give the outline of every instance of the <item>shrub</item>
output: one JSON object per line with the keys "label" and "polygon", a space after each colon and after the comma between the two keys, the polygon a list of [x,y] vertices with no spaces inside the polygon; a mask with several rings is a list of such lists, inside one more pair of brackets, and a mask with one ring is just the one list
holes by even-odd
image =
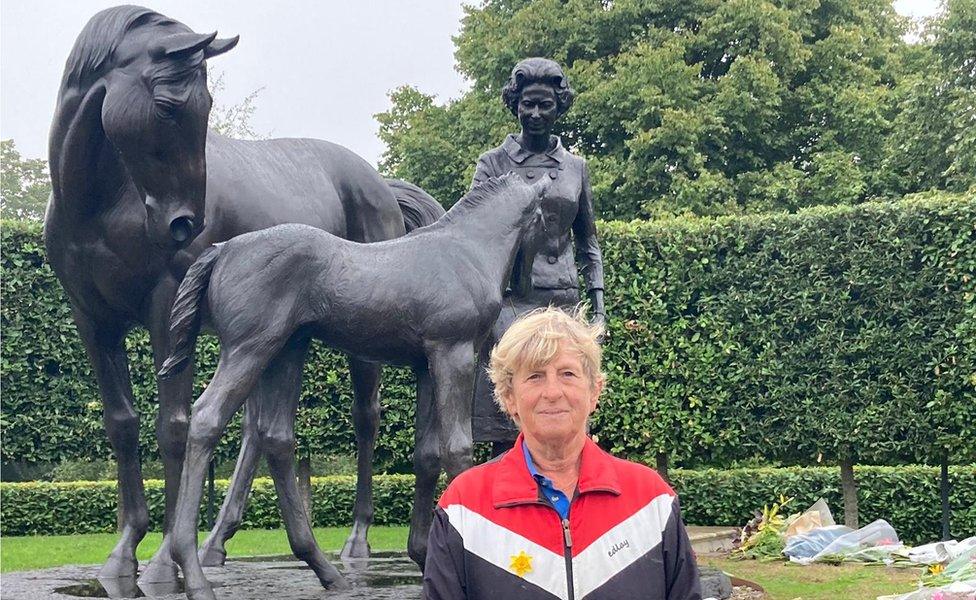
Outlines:
{"label": "shrub", "polygon": [[[821,458],[885,464],[938,461],[946,453],[955,464],[976,461],[976,444],[961,443],[976,434],[976,197],[942,193],[895,202],[811,209],[794,214],[599,224],[606,271],[608,334],[604,357],[609,386],[592,426],[602,443],[617,455],[638,457],[667,451],[678,465],[725,464],[755,457],[790,464],[816,464]],[[2,229],[2,310],[3,461],[57,463],[66,458],[104,459],[112,455],[101,422],[99,395],[61,288],[45,260],[38,226],[4,221]],[[306,366],[297,430],[300,453],[354,454],[347,370],[341,356],[316,346]],[[414,396],[411,372],[387,368],[381,390],[383,413],[375,460],[382,469],[409,472],[413,445]],[[147,335],[139,330],[128,337],[143,459],[157,458],[154,429],[155,383]],[[217,348],[212,337],[199,340],[196,395],[215,368]],[[217,450],[220,461],[232,457],[239,443],[234,427]]]}
{"label": "shrub", "polygon": [[[837,515],[841,506],[839,471],[827,467],[795,468],[672,470],[670,475],[681,498],[684,522],[697,525],[744,525],[756,509],[777,499],[780,494],[797,497],[791,508],[798,511],[824,496]],[[82,483],[0,483],[0,502],[3,506],[2,535],[59,535],[115,531],[116,484],[112,482],[86,482]],[[864,522],[883,517],[892,524],[904,542],[917,544],[937,540],[941,534],[937,467],[908,466],[904,467],[858,467],[860,510]],[[343,475],[312,479],[313,506],[311,515],[315,526],[350,526],[356,478]],[[414,481],[410,475],[382,475],[374,477],[375,524],[391,525],[409,523]],[[976,534],[976,466],[950,467],[952,520],[952,532],[958,539]],[[280,528],[281,524],[274,486],[268,478],[256,479],[242,528]],[[152,522],[158,529],[163,515],[163,487],[160,481],[145,482]],[[228,482],[219,479],[216,483],[218,508]]]}

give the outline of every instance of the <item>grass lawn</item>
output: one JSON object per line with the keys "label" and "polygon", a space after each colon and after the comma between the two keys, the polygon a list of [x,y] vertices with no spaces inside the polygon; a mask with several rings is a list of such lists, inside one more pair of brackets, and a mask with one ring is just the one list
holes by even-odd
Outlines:
{"label": "grass lawn", "polygon": [[[827,565],[800,566],[782,562],[741,561],[703,555],[700,562],[764,586],[771,600],[874,600],[878,595],[908,592],[915,589],[920,570],[856,565],[831,566]],[[73,564],[97,564],[104,561],[117,540],[116,534],[89,534],[69,536],[4,537],[0,543],[0,571],[7,572]],[[242,530],[226,545],[230,557],[291,554],[284,530]],[[370,529],[370,545],[375,550],[403,550],[406,546],[408,528],[375,526]],[[339,551],[350,529],[333,527],[315,529],[315,535],[323,550]],[[138,559],[148,560],[160,544],[161,533],[149,533],[139,547]]]}
{"label": "grass lawn", "polygon": [[[4,536],[0,542],[0,572],[28,570],[64,565],[83,564],[98,564],[104,561],[117,541],[117,533],[105,534],[90,534],[67,536],[36,536],[14,537]],[[274,555],[291,553],[285,532],[281,530],[241,530],[227,544],[228,556],[238,556]],[[369,542],[374,551],[406,549],[407,527],[372,526],[369,532]],[[321,548],[326,551],[339,551],[349,533],[349,527],[314,528],[315,536]],[[149,560],[161,542],[162,533],[151,532],[144,538],[137,551],[138,560]],[[201,532],[200,537],[201,543],[207,534]]]}
{"label": "grass lawn", "polygon": [[759,584],[765,588],[771,600],[874,600],[880,595],[911,592],[917,587],[917,580],[922,571],[914,568],[894,568],[870,565],[815,565],[803,566],[785,562],[761,562],[754,560],[732,560],[723,558],[701,557],[700,562],[705,565],[713,566],[733,575]]}

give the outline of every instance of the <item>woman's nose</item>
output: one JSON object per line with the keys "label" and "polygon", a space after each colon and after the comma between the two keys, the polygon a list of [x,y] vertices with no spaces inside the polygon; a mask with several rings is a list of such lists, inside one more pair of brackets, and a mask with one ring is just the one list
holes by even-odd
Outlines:
{"label": "woman's nose", "polygon": [[558,378],[554,377],[547,377],[544,383],[543,394],[545,398],[554,398],[558,397],[562,394],[562,390],[559,384]]}

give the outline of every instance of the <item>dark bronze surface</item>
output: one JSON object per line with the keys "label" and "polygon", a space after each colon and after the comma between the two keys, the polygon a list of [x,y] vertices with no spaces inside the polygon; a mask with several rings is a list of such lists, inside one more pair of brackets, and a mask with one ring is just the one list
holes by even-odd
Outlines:
{"label": "dark bronze surface", "polygon": [[529,290],[511,289],[506,296],[505,306],[493,328],[479,360],[472,413],[474,441],[495,442],[498,449],[507,449],[515,439],[517,430],[511,420],[498,409],[493,397],[492,386],[485,372],[489,350],[518,316],[532,309],[550,304],[570,309],[580,301],[578,263],[587,290],[594,321],[604,321],[602,257],[597,239],[588,171],[585,160],[567,151],[552,130],[557,120],[572,104],[573,92],[565,75],[558,63],[542,58],[530,58],[517,63],[502,94],[503,100],[521,125],[521,133],[507,136],[501,145],[483,154],[478,161],[472,185],[513,170],[527,183],[546,179],[551,182],[543,207],[548,234],[531,268],[533,288]]}
{"label": "dark bronze surface", "polygon": [[431,520],[436,482],[442,468],[451,479],[472,465],[471,404],[476,358],[502,307],[503,293],[513,271],[522,274],[513,284],[520,289],[531,289],[531,263],[546,234],[541,204],[550,179],[530,185],[513,173],[478,185],[435,224],[399,239],[360,245],[305,225],[283,225],[239,236],[205,251],[186,273],[173,306],[170,355],[159,372],[163,378],[175,377],[189,362],[205,313],[219,340],[222,352],[216,373],[194,406],[173,526],[159,552],[170,550],[181,568],[190,600],[211,600],[215,597],[197,559],[196,534],[205,475],[216,444],[233,415],[246,401],[257,418],[257,437],[266,454],[294,555],[307,562],[326,588],[343,588],[346,582],[318,549],[296,482],[294,425],[306,352],[312,338],[363,360],[412,366],[417,378],[416,443],[414,457],[416,484],[408,547],[411,558],[423,565]]}
{"label": "dark bronze surface", "polygon": [[[215,34],[196,34],[180,23],[141,7],[120,6],[97,13],[82,30],[66,63],[50,135],[49,160],[53,191],[45,218],[44,235],[49,261],[66,291],[98,384],[104,408],[104,423],[119,464],[121,538],[100,573],[105,577],[133,577],[136,571],[135,550],[149,524],[139,459],[138,426],[124,345],[125,333],[136,325],[148,328],[157,369],[167,354],[170,309],[178,285],[190,264],[209,246],[239,234],[289,222],[303,223],[361,243],[402,236],[407,229],[431,222],[443,212],[429,196],[407,184],[387,184],[365,160],[339,145],[308,139],[235,140],[206,131],[211,101],[206,85],[206,60],[232,49],[238,38],[218,39]],[[367,552],[365,533],[372,515],[370,495],[372,448],[378,422],[379,365],[352,360],[360,470],[353,535],[348,546],[351,554]],[[186,369],[178,376],[159,383],[157,435],[166,478],[166,529],[172,521],[187,435],[193,368]],[[259,451],[249,427],[231,501],[242,505]],[[159,553],[144,574],[145,581],[172,580],[177,573],[167,554]],[[218,530],[213,547],[222,551],[223,536],[233,533],[235,523]]]}

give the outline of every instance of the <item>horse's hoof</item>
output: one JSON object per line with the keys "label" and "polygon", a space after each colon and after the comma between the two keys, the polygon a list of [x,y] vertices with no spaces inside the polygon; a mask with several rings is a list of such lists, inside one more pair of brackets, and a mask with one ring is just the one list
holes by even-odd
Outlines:
{"label": "horse's hoof", "polygon": [[115,578],[97,577],[98,582],[102,585],[109,598],[134,598],[139,597],[139,589],[134,576],[130,577]]}
{"label": "horse's hoof", "polygon": [[138,579],[139,584],[170,583],[178,580],[178,567],[175,562],[156,559],[149,563],[140,575]]}
{"label": "horse's hoof", "polygon": [[116,555],[111,555],[99,571],[97,578],[102,579],[118,579],[129,578],[133,579],[137,576],[138,564],[134,557],[123,557]]}
{"label": "horse's hoof", "polygon": [[187,587],[185,590],[188,600],[216,600],[216,597],[210,584],[206,583],[205,585],[197,587]]}
{"label": "horse's hoof", "polygon": [[341,573],[319,553],[316,559],[307,562],[319,580],[323,588],[330,590],[343,590],[351,587]]}
{"label": "horse's hoof", "polygon": [[226,560],[226,551],[222,548],[214,546],[204,546],[198,551],[198,556],[201,566],[206,567],[219,567],[224,565]]}
{"label": "horse's hoof", "polygon": [[340,553],[340,558],[344,560],[349,559],[362,559],[369,558],[371,553],[370,547],[368,543],[365,539],[348,539],[345,543]]}
{"label": "horse's hoof", "polygon": [[[183,586],[181,581],[177,581],[150,583],[143,582],[138,584],[138,589],[143,592],[145,597],[154,598],[163,596],[183,593]],[[129,596],[112,596],[110,593],[109,597],[117,597],[122,598],[139,597],[135,594]]]}
{"label": "horse's hoof", "polygon": [[320,579],[320,582],[323,588],[329,590],[343,590],[350,589],[351,586],[344,577],[339,574],[337,578],[325,579]]}

